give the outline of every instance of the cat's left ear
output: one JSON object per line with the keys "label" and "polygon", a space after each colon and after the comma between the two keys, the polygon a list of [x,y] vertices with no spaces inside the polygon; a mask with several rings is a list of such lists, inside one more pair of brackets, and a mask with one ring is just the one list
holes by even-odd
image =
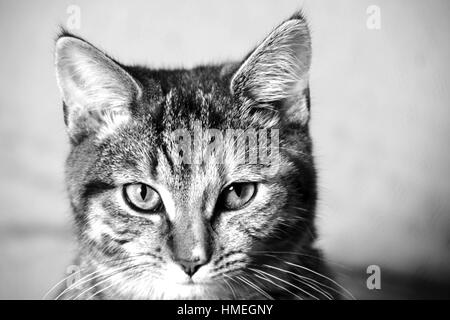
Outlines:
{"label": "cat's left ear", "polygon": [[311,60],[311,44],[310,33],[305,19],[301,13],[297,13],[272,31],[269,35],[244,61],[231,79],[231,91],[236,96],[251,100],[255,107],[269,105],[278,110],[286,120],[303,125],[307,123],[309,118],[309,71]]}
{"label": "cat's left ear", "polygon": [[64,102],[64,116],[70,138],[75,143],[92,134],[101,135],[112,131],[117,125],[127,121],[130,116],[130,105],[141,96],[141,90],[135,79],[123,68],[116,62],[104,53],[87,42],[71,35],[63,35],[56,41],[55,52],[55,62],[58,85]]}

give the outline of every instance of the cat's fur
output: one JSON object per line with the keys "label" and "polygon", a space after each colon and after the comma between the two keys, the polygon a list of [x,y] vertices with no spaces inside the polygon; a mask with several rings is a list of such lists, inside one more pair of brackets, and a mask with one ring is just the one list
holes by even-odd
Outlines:
{"label": "cat's fur", "polygon": [[[323,299],[339,297],[338,292],[318,250],[313,247],[316,236],[314,221],[316,197],[316,177],[308,126],[310,108],[308,78],[311,55],[310,35],[305,18],[299,12],[278,27],[240,63],[197,67],[192,69],[154,70],[143,67],[121,65],[82,39],[66,32],[62,33],[56,43],[56,64],[58,83],[64,100],[64,117],[71,143],[71,149],[66,168],[68,191],[75,220],[79,246],[78,262],[84,277],[77,284],[65,289],[58,298],[191,299]],[[205,160],[197,164],[182,163],[170,132],[181,128],[191,131],[209,129],[279,129],[279,161],[276,170],[267,170],[260,164],[241,164],[233,154],[228,153],[223,163]],[[129,183],[145,183],[159,192],[165,206],[160,212],[149,214],[136,213],[124,203],[122,186]],[[250,205],[235,211],[223,211],[216,205],[222,188],[233,181],[248,181],[257,183],[257,191]],[[206,260],[190,280],[175,258],[192,259],[201,254]],[[222,148],[227,151],[235,142],[224,140]]]}

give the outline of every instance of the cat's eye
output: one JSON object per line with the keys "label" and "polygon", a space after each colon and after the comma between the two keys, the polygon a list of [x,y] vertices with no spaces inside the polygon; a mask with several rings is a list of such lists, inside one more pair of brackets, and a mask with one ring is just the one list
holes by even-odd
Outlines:
{"label": "cat's eye", "polygon": [[225,209],[232,210],[237,210],[243,207],[249,203],[253,198],[256,193],[256,183],[233,183],[226,188],[221,194],[222,204]]}
{"label": "cat's eye", "polygon": [[123,189],[123,193],[126,203],[133,209],[140,212],[149,213],[154,212],[161,208],[162,204],[162,201],[159,194],[152,188],[145,184],[141,183],[137,183],[135,184],[131,184],[125,185]]}

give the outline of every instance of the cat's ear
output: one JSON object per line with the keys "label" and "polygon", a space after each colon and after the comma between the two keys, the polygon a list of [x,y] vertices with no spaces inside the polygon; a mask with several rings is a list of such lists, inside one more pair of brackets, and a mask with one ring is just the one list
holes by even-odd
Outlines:
{"label": "cat's ear", "polygon": [[70,138],[75,142],[93,133],[103,135],[113,130],[120,124],[128,120],[130,116],[129,106],[141,95],[141,90],[136,80],[117,63],[101,51],[85,41],[73,36],[62,35],[56,42],[55,55],[55,62],[58,85],[64,102],[64,116]]}
{"label": "cat's ear", "polygon": [[251,100],[256,108],[260,105],[270,105],[274,108],[281,108],[282,114],[291,122],[297,122],[301,124],[306,124],[309,118],[309,89],[308,84],[311,59],[311,40],[308,26],[301,13],[297,13],[273,30],[268,36],[254,51],[249,54],[231,79],[231,90],[234,95]]}

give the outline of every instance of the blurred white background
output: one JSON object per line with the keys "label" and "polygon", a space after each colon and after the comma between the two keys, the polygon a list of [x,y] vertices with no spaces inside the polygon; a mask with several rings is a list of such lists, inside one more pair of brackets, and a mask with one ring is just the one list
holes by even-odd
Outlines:
{"label": "blurred white background", "polygon": [[[80,28],[72,31],[84,37],[124,63],[135,63],[158,67],[191,66],[201,63],[240,59],[275,26],[299,8],[303,8],[310,22],[313,38],[313,62],[311,75],[312,109],[312,128],[320,180],[319,220],[320,244],[330,260],[344,266],[337,269],[347,286],[356,290],[358,298],[376,298],[381,296],[365,289],[366,267],[373,264],[381,266],[382,274],[401,275],[401,280],[394,280],[394,287],[382,285],[383,297],[410,297],[416,295],[414,284],[419,278],[438,283],[448,281],[450,273],[450,120],[449,59],[450,2],[445,0],[423,1],[402,0],[278,1],[247,0],[243,1],[112,1],[0,0],[0,298],[41,298],[52,285],[62,278],[74,252],[70,213],[64,182],[64,160],[69,148],[63,123],[62,108],[56,85],[53,67],[53,44],[59,25],[66,26],[71,16],[68,10],[72,4],[80,8]],[[367,27],[367,7],[377,5],[381,11],[381,28],[375,31]]]}

